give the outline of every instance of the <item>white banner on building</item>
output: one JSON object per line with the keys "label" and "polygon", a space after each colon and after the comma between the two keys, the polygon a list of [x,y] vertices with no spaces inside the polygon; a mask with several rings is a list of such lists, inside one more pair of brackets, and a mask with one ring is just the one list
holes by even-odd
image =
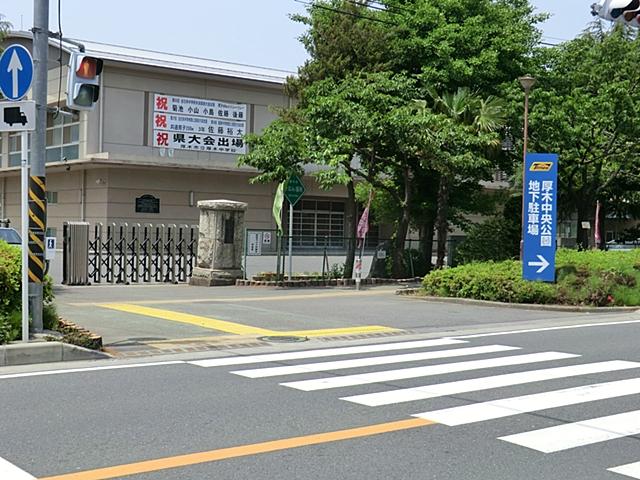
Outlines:
{"label": "white banner on building", "polygon": [[247,153],[243,138],[246,132],[247,105],[210,100],[154,94],[153,131],[153,146],[159,148],[167,148],[196,151],[239,154]]}

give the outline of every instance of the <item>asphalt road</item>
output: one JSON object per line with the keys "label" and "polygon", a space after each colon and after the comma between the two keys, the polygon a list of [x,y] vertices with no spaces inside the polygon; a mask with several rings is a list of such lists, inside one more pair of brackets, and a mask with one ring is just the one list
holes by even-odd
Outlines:
{"label": "asphalt road", "polygon": [[[151,363],[135,366],[122,360],[71,365],[76,371],[50,372],[70,365],[0,368],[0,458],[0,479],[19,480],[36,477],[75,480],[111,478],[152,479],[372,479],[503,480],[526,479],[568,480],[640,478],[640,420],[638,401],[640,393],[640,315],[628,314],[596,318],[562,318],[531,321],[534,331],[478,333],[478,325],[470,318],[467,337],[462,328],[455,338],[430,333],[356,342],[325,342],[152,358]],[[522,312],[505,310],[503,314],[517,317]],[[608,471],[631,463],[620,472]]]}
{"label": "asphalt road", "polygon": [[586,315],[573,312],[557,313],[534,310],[511,310],[502,308],[433,303],[429,303],[393,294],[398,287],[376,287],[357,292],[352,289],[307,289],[291,290],[260,288],[238,288],[234,287],[204,288],[184,286],[159,285],[155,286],[115,286],[62,288],[56,290],[56,302],[62,316],[103,336],[105,345],[117,351],[147,347],[155,342],[236,335],[249,339],[266,335],[293,334],[308,336],[335,336],[341,334],[399,333],[397,332],[452,334],[472,327],[506,329],[550,318],[570,322]]}

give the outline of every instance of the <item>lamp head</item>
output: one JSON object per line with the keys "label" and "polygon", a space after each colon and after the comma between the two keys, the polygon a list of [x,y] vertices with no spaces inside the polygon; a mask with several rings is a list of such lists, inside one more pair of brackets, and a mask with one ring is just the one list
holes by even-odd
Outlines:
{"label": "lamp head", "polygon": [[536,84],[537,80],[529,75],[524,76],[518,79],[519,81],[526,93],[529,93],[535,84]]}

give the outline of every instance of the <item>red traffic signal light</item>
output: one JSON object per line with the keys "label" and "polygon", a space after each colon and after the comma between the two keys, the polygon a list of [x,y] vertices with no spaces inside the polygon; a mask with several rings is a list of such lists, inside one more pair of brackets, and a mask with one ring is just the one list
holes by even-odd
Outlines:
{"label": "red traffic signal light", "polygon": [[103,69],[103,60],[98,58],[86,55],[82,52],[74,52],[70,53],[67,87],[67,106],[73,110],[93,110],[99,98],[100,90],[100,81],[99,77]]}
{"label": "red traffic signal light", "polygon": [[76,75],[81,78],[86,79],[92,79],[101,74],[103,65],[103,60],[92,57],[84,56],[78,66],[76,71]]}

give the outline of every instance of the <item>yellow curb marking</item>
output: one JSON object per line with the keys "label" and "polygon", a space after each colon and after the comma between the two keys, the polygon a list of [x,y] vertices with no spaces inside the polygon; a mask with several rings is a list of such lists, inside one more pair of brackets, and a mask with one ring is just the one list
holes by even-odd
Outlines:
{"label": "yellow curb marking", "polygon": [[164,458],[80,472],[42,478],[39,480],[103,480],[188,466],[247,456],[339,441],[423,427],[436,424],[432,421],[421,419],[410,419],[349,429],[252,444]]}
{"label": "yellow curb marking", "polygon": [[98,306],[103,308],[167,320],[194,325],[205,328],[217,330],[238,335],[258,335],[263,336],[272,334],[271,330],[264,329],[216,319],[177,312],[135,305],[125,304],[103,304]]}
{"label": "yellow curb marking", "polygon": [[398,329],[382,326],[363,326],[310,330],[288,331],[278,331],[245,325],[233,322],[206,317],[137,305],[108,303],[96,305],[103,308],[172,321],[194,325],[204,328],[216,330],[237,335],[260,336],[286,335],[316,337],[321,336],[372,333],[398,332]]}

